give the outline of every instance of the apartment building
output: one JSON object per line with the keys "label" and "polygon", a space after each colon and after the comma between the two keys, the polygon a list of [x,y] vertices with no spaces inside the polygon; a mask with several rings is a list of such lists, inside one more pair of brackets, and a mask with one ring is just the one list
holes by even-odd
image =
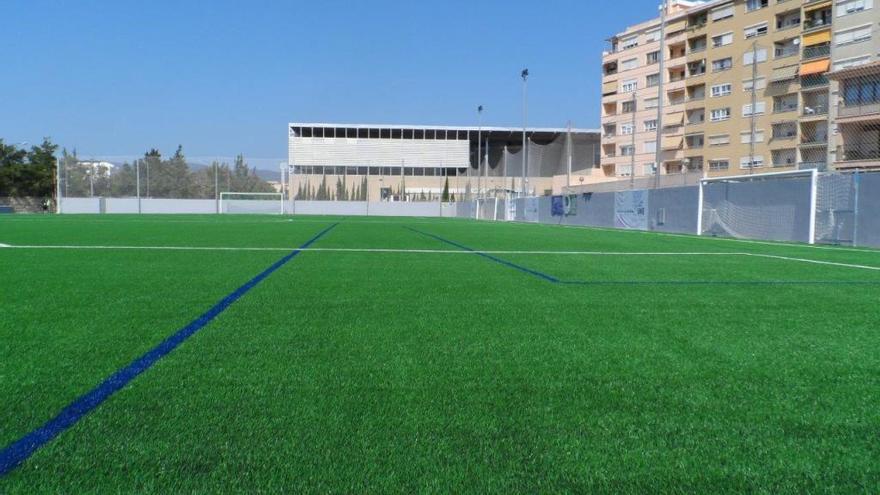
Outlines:
{"label": "apartment building", "polygon": [[838,170],[867,169],[880,169],[880,32],[880,11],[874,9],[874,0],[845,0],[836,2],[833,6],[833,35],[831,47],[832,63],[832,72],[829,76],[831,100],[830,108],[832,136],[829,149],[829,160]]}
{"label": "apartment building", "polygon": [[[837,116],[832,102],[839,85],[827,76],[830,71],[877,59],[876,35],[865,41],[868,32],[876,32],[877,18],[871,0],[718,0],[699,2],[673,1],[666,3],[665,22],[658,18],[629,28],[610,39],[610,49],[603,54],[602,139],[604,174],[621,176],[677,173],[698,169],[711,176],[816,168],[823,170],[836,161],[837,147],[828,144],[835,128],[830,124]],[[657,124],[660,128],[659,144],[656,135]]]}

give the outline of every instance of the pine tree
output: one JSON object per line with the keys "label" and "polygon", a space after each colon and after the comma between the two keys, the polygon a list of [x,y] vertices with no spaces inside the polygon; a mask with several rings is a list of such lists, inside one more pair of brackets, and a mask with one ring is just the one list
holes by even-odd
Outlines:
{"label": "pine tree", "polygon": [[449,202],[450,198],[449,193],[449,179],[447,175],[442,192],[441,201],[445,202]]}

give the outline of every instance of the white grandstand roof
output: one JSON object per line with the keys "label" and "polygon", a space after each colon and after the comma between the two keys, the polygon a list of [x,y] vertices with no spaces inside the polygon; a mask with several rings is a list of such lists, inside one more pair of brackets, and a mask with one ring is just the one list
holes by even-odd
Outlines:
{"label": "white grandstand roof", "polygon": [[[474,126],[452,126],[418,125],[374,124],[354,124],[332,123],[289,123],[288,127],[321,128],[377,129],[427,130],[461,131],[506,132],[514,133],[522,132],[522,127]],[[527,133],[563,133],[570,132],[568,128],[564,127],[553,128],[527,127]],[[599,129],[575,128],[569,129],[573,133],[582,134],[599,133]]]}

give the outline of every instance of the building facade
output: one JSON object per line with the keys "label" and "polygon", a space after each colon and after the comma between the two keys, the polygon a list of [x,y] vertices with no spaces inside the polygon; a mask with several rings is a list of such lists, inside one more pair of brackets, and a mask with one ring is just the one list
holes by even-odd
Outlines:
{"label": "building facade", "polygon": [[314,123],[290,123],[288,127],[289,136],[288,161],[290,168],[289,190],[298,199],[386,201],[440,200],[445,188],[456,199],[513,194],[541,195],[554,191],[560,192],[567,185],[605,179],[599,168],[599,134],[598,130],[555,128],[527,128],[528,151],[522,153],[522,128],[365,125]]}
{"label": "building facade", "polygon": [[610,49],[603,54],[602,126],[603,172],[608,176],[668,174],[691,170],[714,176],[814,168],[825,170],[838,164],[836,140],[839,86],[829,72],[876,61],[878,17],[871,0],[716,0],[700,2],[676,1],[667,2],[665,16],[628,28],[610,39]]}

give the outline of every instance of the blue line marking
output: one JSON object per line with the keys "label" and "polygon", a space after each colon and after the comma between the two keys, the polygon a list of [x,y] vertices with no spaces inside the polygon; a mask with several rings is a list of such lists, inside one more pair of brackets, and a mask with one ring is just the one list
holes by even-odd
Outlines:
{"label": "blue line marking", "polygon": [[552,283],[560,283],[561,280],[553,276],[522,266],[483,252],[481,252],[453,241],[425,232],[406,226],[406,228],[412,231],[435,239],[463,250],[468,251],[501,264],[543,279]]}
{"label": "blue line marking", "polygon": [[404,227],[409,230],[486,258],[498,263],[537,277],[555,284],[575,286],[607,285],[611,286],[620,285],[735,285],[766,286],[791,285],[880,285],[880,281],[764,281],[713,281],[709,280],[655,281],[648,280],[642,281],[636,280],[628,281],[624,280],[616,281],[565,280],[497,257],[474,249],[454,241],[407,226]]}
{"label": "blue line marking", "polygon": [[230,306],[274,272],[291,260],[339,224],[334,223],[316,235],[227,296],[203,314],[125,367],[119,370],[90,391],[76,399],[53,418],[0,451],[0,477],[6,475],[31,456],[43,446],[76,423],[129,383],[156,363],[209,323]]}

